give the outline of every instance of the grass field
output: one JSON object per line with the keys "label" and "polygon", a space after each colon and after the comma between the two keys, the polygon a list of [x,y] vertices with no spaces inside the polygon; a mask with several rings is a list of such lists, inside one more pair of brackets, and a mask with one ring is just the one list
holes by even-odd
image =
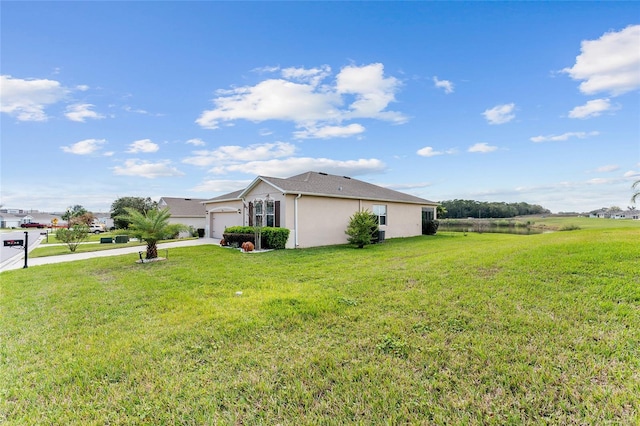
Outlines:
{"label": "grass field", "polygon": [[137,265],[127,255],[3,272],[0,279],[0,424],[400,424],[638,424],[640,420],[640,226],[624,228],[601,228],[533,235],[439,233],[435,236],[391,240],[360,250],[345,246],[248,254],[213,246],[174,249],[168,261]]}

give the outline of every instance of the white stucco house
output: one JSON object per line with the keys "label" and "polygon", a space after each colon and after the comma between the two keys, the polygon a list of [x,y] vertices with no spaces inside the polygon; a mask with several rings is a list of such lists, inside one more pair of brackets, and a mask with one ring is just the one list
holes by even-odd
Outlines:
{"label": "white stucco house", "polygon": [[161,209],[169,208],[171,215],[169,219],[169,223],[181,224],[191,226],[196,229],[204,229],[205,225],[206,211],[203,203],[205,199],[186,198],[166,197],[161,197],[158,203],[158,208]]}
{"label": "white stucco house", "polygon": [[226,228],[232,226],[253,225],[259,223],[268,226],[289,228],[290,233],[286,248],[300,248],[347,243],[346,229],[350,218],[356,211],[369,210],[377,216],[381,231],[385,231],[385,238],[409,237],[422,234],[422,219],[436,219],[436,210],[438,203],[348,177],[316,172],[308,172],[287,178],[259,176],[246,188],[210,199],[203,202],[206,211],[205,232],[207,236],[221,239]]}

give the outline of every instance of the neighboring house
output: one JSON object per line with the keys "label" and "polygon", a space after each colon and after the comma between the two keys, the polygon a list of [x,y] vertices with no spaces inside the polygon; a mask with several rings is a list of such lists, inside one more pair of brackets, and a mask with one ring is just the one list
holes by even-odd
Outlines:
{"label": "neighboring house", "polygon": [[205,223],[206,211],[203,203],[206,199],[179,198],[167,197],[162,197],[158,203],[158,208],[161,209],[169,208],[171,215],[169,219],[169,223],[173,223],[182,224],[193,227],[195,229],[205,229]]}
{"label": "neighboring house", "polygon": [[112,229],[115,225],[113,217],[112,219],[110,213],[94,213],[95,220],[96,222],[104,225],[107,230]]}
{"label": "neighboring house", "polygon": [[619,210],[601,209],[602,210],[595,211],[590,214],[590,217],[595,218],[625,219],[631,219],[636,220],[640,219],[640,211],[633,209],[628,210],[624,211]]}
{"label": "neighboring house", "polygon": [[13,228],[20,228],[20,225],[23,223],[22,220],[24,216],[11,213],[0,212],[0,228],[4,228],[8,229]]}
{"label": "neighboring house", "polygon": [[220,239],[226,228],[232,226],[261,224],[265,226],[283,227],[291,230],[286,248],[322,246],[347,243],[345,231],[351,216],[357,211],[368,210],[377,215],[381,231],[385,231],[385,238],[408,237],[422,234],[422,219],[436,219],[436,208],[438,203],[347,177],[314,172],[308,172],[285,179],[259,176],[247,188],[204,201],[207,213],[206,236]]}

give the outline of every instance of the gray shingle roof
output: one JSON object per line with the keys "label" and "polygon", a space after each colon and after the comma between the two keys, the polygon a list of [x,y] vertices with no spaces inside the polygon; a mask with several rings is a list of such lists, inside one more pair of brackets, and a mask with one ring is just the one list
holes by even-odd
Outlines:
{"label": "gray shingle roof", "polygon": [[315,172],[307,172],[302,174],[290,177],[285,179],[272,177],[261,176],[251,185],[242,192],[246,192],[259,180],[269,183],[284,193],[332,197],[339,198],[354,198],[380,201],[399,202],[418,204],[429,204],[436,205],[436,202],[431,201],[348,177]]}
{"label": "gray shingle roof", "polygon": [[204,217],[206,214],[206,209],[202,203],[206,199],[180,198],[166,197],[161,197],[159,205],[160,208],[169,207],[172,216],[185,217]]}

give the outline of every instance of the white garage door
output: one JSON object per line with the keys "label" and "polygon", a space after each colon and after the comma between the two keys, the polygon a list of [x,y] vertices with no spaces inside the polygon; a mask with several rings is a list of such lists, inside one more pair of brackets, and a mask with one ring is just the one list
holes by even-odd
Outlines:
{"label": "white garage door", "polygon": [[238,226],[242,225],[242,216],[235,211],[229,211],[231,212],[224,211],[226,212],[215,212],[211,213],[211,222],[212,236],[213,238],[222,239],[224,231],[227,227],[234,226]]}

